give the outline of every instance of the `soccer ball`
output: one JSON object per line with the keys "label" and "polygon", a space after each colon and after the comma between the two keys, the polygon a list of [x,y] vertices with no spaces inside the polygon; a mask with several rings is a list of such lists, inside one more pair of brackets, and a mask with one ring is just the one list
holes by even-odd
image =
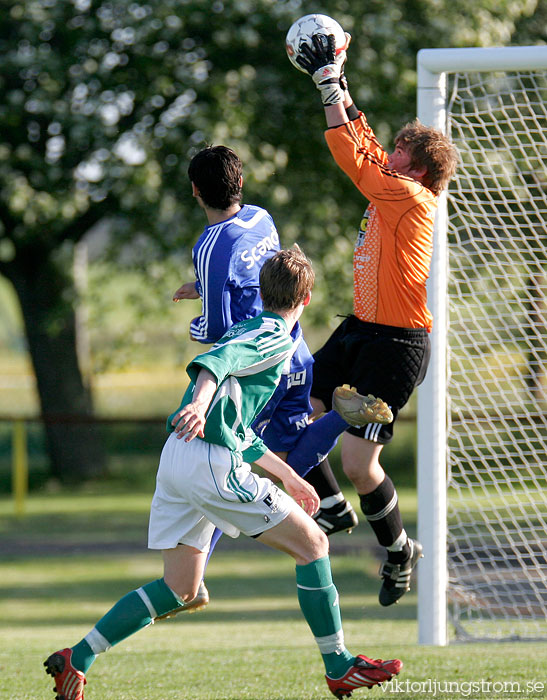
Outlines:
{"label": "soccer ball", "polygon": [[288,32],[286,38],[286,49],[288,57],[292,64],[300,71],[306,72],[296,61],[296,57],[299,55],[301,44],[307,44],[312,47],[312,42],[311,38],[313,34],[322,34],[327,36],[333,34],[335,38],[336,53],[346,48],[347,40],[343,29],[340,24],[333,19],[323,14],[309,14],[300,18],[293,23]]}

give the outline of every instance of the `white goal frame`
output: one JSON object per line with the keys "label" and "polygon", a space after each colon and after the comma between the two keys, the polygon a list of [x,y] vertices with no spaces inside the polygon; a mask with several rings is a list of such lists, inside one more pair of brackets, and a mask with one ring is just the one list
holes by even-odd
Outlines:
{"label": "white goal frame", "polygon": [[[431,360],[426,379],[418,391],[418,537],[424,546],[425,558],[420,561],[418,584],[418,640],[420,644],[444,646],[448,641],[447,584],[447,439],[446,388],[447,366],[447,266],[448,262],[447,231],[448,220],[446,195],[441,195],[435,224],[433,260],[428,288],[429,305],[434,317]],[[547,69],[547,46],[445,49],[425,49],[418,52],[417,62],[418,72],[418,118],[424,123],[445,132],[447,127],[447,75],[451,73],[497,71],[510,71]]]}

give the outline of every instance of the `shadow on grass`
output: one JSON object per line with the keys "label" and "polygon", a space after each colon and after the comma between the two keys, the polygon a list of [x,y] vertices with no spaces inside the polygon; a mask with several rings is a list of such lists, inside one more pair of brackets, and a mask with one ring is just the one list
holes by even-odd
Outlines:
{"label": "shadow on grass", "polygon": [[121,544],[137,542],[146,549],[146,537],[148,522],[148,514],[120,510],[116,513],[88,512],[65,514],[27,515],[21,520],[5,517],[0,517],[0,531],[2,535],[0,542],[0,555],[18,556],[28,556],[29,552],[17,546],[23,541],[31,548],[34,544],[40,546],[47,555],[55,554],[56,548],[68,544],[85,544],[89,541],[94,541],[98,552],[103,542],[115,541]]}
{"label": "shadow on grass", "polygon": [[[276,622],[287,621],[295,622],[303,619],[299,609],[290,610],[277,607],[273,608],[258,608],[248,612],[236,611],[215,612],[213,608],[191,616],[191,624],[207,625],[212,623],[223,624],[261,622],[267,623],[274,618]],[[341,610],[343,622],[360,621],[367,623],[392,620],[416,620],[416,607],[411,604],[405,605],[399,603],[396,615],[374,611],[380,606],[371,607],[344,605],[342,600]],[[86,613],[70,619],[60,618],[54,615],[49,616],[45,615],[18,621],[29,628],[42,628],[81,625],[85,625],[92,628],[101,616]],[[183,625],[188,616],[181,615],[156,624],[165,625]],[[109,610],[109,602],[104,607],[104,614]],[[0,623],[0,629],[5,625]],[[111,600],[112,605],[117,601]]]}
{"label": "shadow on grass", "polygon": [[[268,620],[274,615],[276,620],[295,620],[302,617],[296,601],[296,584],[289,571],[276,574],[255,572],[241,577],[229,575],[214,575],[207,581],[212,601],[207,609],[191,617],[193,623],[206,624],[211,622],[222,623]],[[0,597],[23,609],[26,602],[61,604],[77,607],[79,600],[84,609],[91,605],[103,607],[105,612],[122,596],[147,582],[132,576],[112,578],[95,578],[80,582],[72,581],[66,583],[50,582],[12,586],[0,586]],[[414,619],[416,614],[415,603],[402,601],[394,608],[380,608],[376,600],[378,583],[356,568],[336,573],[336,560],[333,564],[335,581],[341,596],[341,605],[344,620],[364,620]],[[96,616],[87,612],[67,621],[64,615],[35,615],[31,613],[24,621],[26,625],[35,627],[65,624],[95,624]],[[169,620],[164,624],[184,624],[185,613]],[[355,596],[368,601],[367,605],[355,605]],[[50,564],[59,568],[59,559]],[[270,599],[273,604],[265,606],[265,600]],[[229,609],[230,604],[234,606],[234,610]],[[348,603],[343,603],[346,596]]]}

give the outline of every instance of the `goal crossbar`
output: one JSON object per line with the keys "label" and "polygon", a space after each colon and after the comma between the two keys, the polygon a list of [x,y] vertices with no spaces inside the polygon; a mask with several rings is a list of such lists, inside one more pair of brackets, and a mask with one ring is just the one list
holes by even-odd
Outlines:
{"label": "goal crossbar", "polygon": [[425,70],[432,74],[472,71],[507,70],[533,70],[547,67],[547,46],[520,46],[518,47],[505,47],[448,49],[423,49],[418,52],[418,70],[422,69],[423,78],[418,80],[419,87],[423,87],[426,78]]}

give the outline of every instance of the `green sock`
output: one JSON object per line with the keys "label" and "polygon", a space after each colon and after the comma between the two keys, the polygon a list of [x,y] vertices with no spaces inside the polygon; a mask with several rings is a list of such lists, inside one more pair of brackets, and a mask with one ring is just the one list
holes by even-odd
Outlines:
{"label": "green sock", "polygon": [[162,578],[152,582],[124,596],[99,620],[93,629],[73,648],[72,663],[79,670],[86,673],[94,661],[97,654],[106,651],[111,647],[143,628],[151,624],[154,618],[177,608],[181,603]]}
{"label": "green sock", "polygon": [[72,654],[71,661],[73,666],[78,670],[86,674],[88,670],[96,659],[96,655],[84,638],[76,645],[72,649]]}
{"label": "green sock", "polygon": [[333,584],[329,557],[327,556],[307,564],[296,566],[296,578],[299,603],[303,614],[316,640],[324,662],[327,675],[333,678],[340,678],[353,665],[355,658],[345,648],[337,590]]}

